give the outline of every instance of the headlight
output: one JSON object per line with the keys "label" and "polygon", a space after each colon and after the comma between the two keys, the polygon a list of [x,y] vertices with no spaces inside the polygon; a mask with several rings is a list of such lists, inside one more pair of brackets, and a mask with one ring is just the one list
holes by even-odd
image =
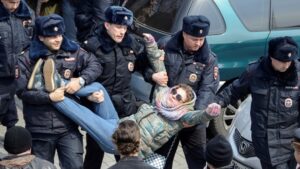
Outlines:
{"label": "headlight", "polygon": [[235,143],[238,149],[238,151],[243,157],[247,158],[251,157],[255,157],[256,156],[255,153],[254,148],[252,142],[249,141],[243,138],[237,129],[235,129],[234,136]]}

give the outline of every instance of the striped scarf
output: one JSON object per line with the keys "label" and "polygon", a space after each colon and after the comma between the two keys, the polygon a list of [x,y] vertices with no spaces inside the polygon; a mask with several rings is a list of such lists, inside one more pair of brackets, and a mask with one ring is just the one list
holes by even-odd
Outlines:
{"label": "striped scarf", "polygon": [[167,100],[172,88],[165,88],[159,92],[156,97],[156,108],[160,114],[169,120],[177,120],[179,119],[188,112],[194,110],[194,106],[196,99],[196,95],[193,91],[194,96],[193,100],[189,101],[190,102],[182,103],[180,104],[175,107],[171,107],[167,106]]}

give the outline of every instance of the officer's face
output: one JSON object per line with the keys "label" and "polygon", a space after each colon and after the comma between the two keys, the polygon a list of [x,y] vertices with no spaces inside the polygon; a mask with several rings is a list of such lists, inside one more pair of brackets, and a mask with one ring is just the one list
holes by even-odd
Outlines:
{"label": "officer's face", "polygon": [[39,36],[40,41],[43,42],[44,45],[48,47],[47,48],[51,51],[56,51],[60,49],[62,42],[63,38],[62,35],[57,35],[55,36],[51,36],[47,37]]}
{"label": "officer's face", "polygon": [[291,61],[287,62],[283,62],[278,60],[271,57],[271,60],[272,66],[274,69],[275,70],[279,72],[283,72],[287,71],[287,70],[290,66],[291,65]]}
{"label": "officer's face", "polygon": [[195,37],[188,34],[184,32],[183,33],[183,38],[184,42],[183,42],[185,50],[192,52],[198,51],[203,45],[205,40],[205,37]]}
{"label": "officer's face", "polygon": [[121,25],[113,24],[105,22],[104,24],[107,31],[107,32],[112,39],[117,43],[123,42],[122,41],[123,39],[127,30],[127,26],[125,25]]}
{"label": "officer's face", "polygon": [[186,91],[185,90],[181,88],[173,87],[170,91],[168,95],[167,104],[168,107],[175,107],[185,102],[187,99]]}
{"label": "officer's face", "polygon": [[9,12],[13,12],[19,7],[20,1],[21,0],[1,0],[1,1],[3,5]]}

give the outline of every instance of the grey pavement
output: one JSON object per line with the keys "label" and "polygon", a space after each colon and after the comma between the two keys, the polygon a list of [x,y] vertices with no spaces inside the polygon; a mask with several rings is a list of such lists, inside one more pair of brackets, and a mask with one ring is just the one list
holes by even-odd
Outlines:
{"label": "grey pavement", "polygon": [[[185,160],[185,159],[181,146],[178,147],[173,164],[173,169],[186,169],[188,168],[186,163]],[[111,154],[105,153],[105,154],[101,169],[106,169],[116,163],[113,155]],[[4,126],[0,126],[0,157],[3,157],[6,152],[3,147],[3,139],[6,129]],[[21,126],[25,126],[24,125],[23,115],[20,109],[18,109],[19,120],[17,124],[17,125]],[[55,166],[59,169],[60,169],[58,159],[56,154],[55,159]],[[81,130],[80,130],[82,133],[84,137],[84,148],[86,144],[85,139],[85,132]],[[17,102],[17,104],[20,104],[20,102]]]}

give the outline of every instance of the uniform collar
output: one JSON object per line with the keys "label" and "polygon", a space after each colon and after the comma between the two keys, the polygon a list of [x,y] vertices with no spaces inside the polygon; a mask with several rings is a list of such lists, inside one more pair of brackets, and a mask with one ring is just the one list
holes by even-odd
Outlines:
{"label": "uniform collar", "polygon": [[[31,14],[29,8],[26,3],[25,3],[21,0],[19,6],[13,14],[19,18],[26,20],[31,19]],[[0,3],[0,20],[5,20],[9,18],[11,14],[4,6],[1,1]]]}
{"label": "uniform collar", "polygon": [[178,31],[168,42],[166,48],[169,50],[173,51],[186,55],[187,57],[184,58],[191,59],[187,56],[190,55],[192,57],[194,57],[194,59],[196,62],[200,62],[206,64],[207,64],[209,58],[210,50],[208,45],[206,39],[202,47],[197,51],[191,54],[186,51],[184,51],[183,44],[183,40],[182,31]]}
{"label": "uniform collar", "polygon": [[[39,58],[43,58],[47,57],[54,54],[52,53],[54,52],[49,51],[47,47],[37,38],[39,37],[35,37],[33,41],[31,43],[29,50],[29,55],[30,59],[35,60],[36,60]],[[79,48],[79,46],[74,42],[68,39],[63,35],[63,41],[61,46],[60,51],[57,52],[60,53],[64,53],[61,51],[68,52],[72,52],[70,53],[77,51]],[[62,57],[66,55],[61,55]]]}

